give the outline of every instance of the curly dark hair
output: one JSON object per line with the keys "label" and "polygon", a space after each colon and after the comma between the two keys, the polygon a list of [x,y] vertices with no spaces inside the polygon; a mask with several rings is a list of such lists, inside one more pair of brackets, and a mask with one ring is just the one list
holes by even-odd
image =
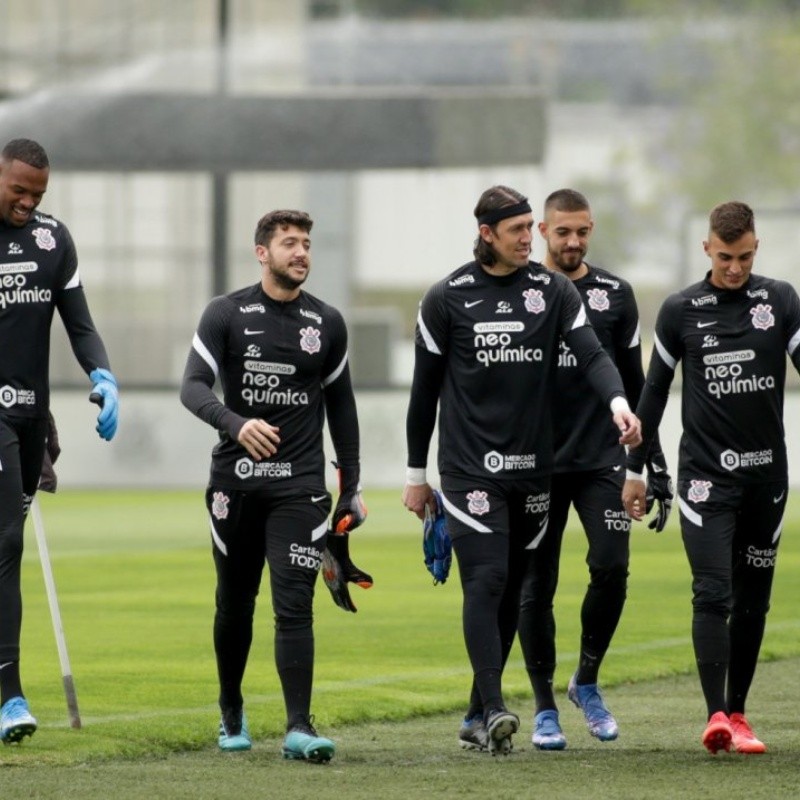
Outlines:
{"label": "curly dark hair", "polygon": [[313,221],[305,211],[283,209],[270,212],[261,217],[257,224],[255,231],[255,245],[268,246],[278,228],[285,229],[289,226],[295,226],[309,234],[313,226]]}

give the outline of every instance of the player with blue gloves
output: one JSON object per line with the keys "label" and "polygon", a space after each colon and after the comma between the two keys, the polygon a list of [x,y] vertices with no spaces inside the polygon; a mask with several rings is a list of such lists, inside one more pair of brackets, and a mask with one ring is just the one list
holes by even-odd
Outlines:
{"label": "player with blue gloves", "polygon": [[90,399],[101,407],[100,413],[98,415],[96,429],[101,438],[110,441],[115,435],[118,424],[118,388],[116,379],[110,371],[102,368],[95,368],[89,376],[93,383]]}
{"label": "player with blue gloves", "polygon": [[102,340],[95,328],[80,279],[75,245],[66,226],[60,221],[36,210],[49,184],[49,159],[40,144],[26,138],[9,141],[0,154],[0,291],[0,439],[0,742],[16,743],[33,734],[37,726],[23,692],[20,675],[20,635],[22,611],[20,573],[25,518],[39,482],[48,434],[50,329],[55,309],[59,312],[77,360],[92,381],[92,396],[101,406],[97,422],[97,431],[104,440],[112,440],[118,425],[118,390]]}

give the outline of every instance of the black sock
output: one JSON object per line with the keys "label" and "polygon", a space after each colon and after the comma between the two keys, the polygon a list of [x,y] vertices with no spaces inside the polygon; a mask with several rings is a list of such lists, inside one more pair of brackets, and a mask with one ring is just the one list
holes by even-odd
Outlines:
{"label": "black sock", "polygon": [[483,701],[484,718],[486,718],[492,711],[505,708],[502,697],[501,682],[501,671],[494,669],[485,669],[475,674],[475,681]]}
{"label": "black sock", "polygon": [[765,615],[755,614],[732,615],[729,626],[730,638],[730,661],[728,670],[727,701],[729,713],[744,713],[746,699],[754,676],[765,627]]}
{"label": "black sock", "polygon": [[533,689],[535,698],[535,714],[545,710],[557,710],[557,706],[553,690],[553,676],[552,672],[544,673],[537,673],[529,672],[529,675]]}
{"label": "black sock", "polygon": [[718,662],[711,663],[698,663],[698,668],[701,686],[706,702],[709,717],[720,711],[727,712],[725,697],[726,664]]}
{"label": "black sock", "polygon": [[575,682],[580,685],[595,684],[598,682],[598,674],[601,661],[601,657],[582,646],[579,658],[579,663],[576,675]]}
{"label": "black sock", "polygon": [[275,638],[275,660],[284,698],[287,720],[287,730],[298,724],[310,724],[310,708],[313,678],[314,652],[314,640],[312,628],[308,626],[297,630],[277,630]]}
{"label": "black sock", "polygon": [[597,684],[599,669],[615,632],[625,604],[627,581],[627,570],[622,568],[596,569],[592,571],[590,584],[581,607],[581,638],[579,663],[575,682],[580,685]]}
{"label": "black sock", "polygon": [[476,682],[473,680],[470,696],[469,706],[466,714],[465,719],[471,719],[478,715],[483,715],[483,703],[480,696]]}
{"label": "black sock", "polygon": [[692,629],[693,645],[702,689],[707,706],[709,717],[719,711],[728,712],[725,693],[727,671],[730,658],[730,646],[727,622],[722,615],[705,612],[695,612],[693,616]]}
{"label": "black sock", "polygon": [[220,688],[219,703],[221,709],[240,710],[243,703],[241,687],[252,641],[252,616],[237,617],[219,612],[215,615],[214,630],[214,642]]}
{"label": "black sock", "polygon": [[17,696],[24,696],[22,691],[20,674],[19,661],[11,661],[0,664],[0,705],[4,704],[10,699]]}

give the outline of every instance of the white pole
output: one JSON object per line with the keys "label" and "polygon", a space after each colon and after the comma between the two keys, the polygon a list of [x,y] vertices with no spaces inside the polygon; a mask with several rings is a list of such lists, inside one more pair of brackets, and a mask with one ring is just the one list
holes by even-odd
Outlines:
{"label": "white pole", "polygon": [[78,708],[76,693],[71,670],[53,575],[38,498],[35,495],[31,505],[31,510],[38,548],[56,641],[59,657],[70,723],[71,727],[77,729],[82,727]]}

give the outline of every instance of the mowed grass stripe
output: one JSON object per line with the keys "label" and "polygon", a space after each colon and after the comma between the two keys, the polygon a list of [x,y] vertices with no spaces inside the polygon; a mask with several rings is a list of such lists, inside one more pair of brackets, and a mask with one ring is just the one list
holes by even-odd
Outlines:
{"label": "mowed grass stripe", "polygon": [[[33,748],[1,749],[0,760],[7,768],[1,774],[3,797],[63,798],[145,800],[163,796],[175,800],[217,800],[240,797],[296,799],[345,797],[349,800],[405,800],[418,797],[454,798],[483,797],[553,798],[557,800],[586,800],[593,798],[666,800],[723,797],[727,800],[768,800],[797,797],[797,760],[800,749],[800,730],[796,723],[796,677],[800,663],[796,658],[760,665],[750,705],[750,717],[769,749],[765,756],[707,755],[700,743],[704,715],[696,676],[683,676],[623,685],[609,691],[606,698],[622,724],[619,740],[603,744],[590,737],[577,710],[562,701],[561,719],[569,742],[566,750],[556,753],[537,752],[529,745],[530,719],[525,717],[511,756],[500,759],[461,750],[456,743],[458,713],[393,722],[329,727],[326,731],[337,743],[337,755],[327,767],[282,760],[279,736],[259,737],[249,753],[220,754],[210,736],[194,751],[140,757],[130,753],[86,763],[53,763]],[[73,731],[63,737],[83,735]]]}
{"label": "mowed grass stripe", "polygon": [[[81,732],[65,730],[66,715],[56,650],[33,537],[28,536],[24,575],[23,677],[25,690],[43,729],[25,748],[31,751],[23,758],[61,763],[126,756],[142,757],[205,747],[214,736],[217,686],[211,639],[214,580],[206,515],[198,493],[68,492],[41,499],[84,728]],[[316,603],[317,661],[314,711],[321,728],[371,721],[393,721],[462,710],[471,681],[461,633],[461,596],[456,567],[447,585],[434,587],[422,563],[420,523],[401,507],[398,492],[367,492],[371,516],[352,539],[354,561],[375,575],[373,590],[351,590],[360,612],[348,615],[334,606],[321,582]],[[640,525],[632,537],[631,576],[627,607],[602,673],[603,686],[610,688],[659,676],[695,675],[690,638],[690,578],[675,518],[666,533],[655,536]],[[800,565],[798,502],[793,498],[787,516],[763,654],[766,660],[800,655],[796,594]],[[254,734],[260,737],[278,736],[283,726],[282,701],[272,658],[272,618],[265,582],[257,613],[255,637],[244,688]],[[584,534],[574,523],[565,537],[559,592],[556,599],[559,657],[556,685],[562,691],[574,668],[579,632],[579,611],[587,580]],[[530,691],[519,651],[513,650],[504,682],[511,706],[524,715],[530,707]]]}

